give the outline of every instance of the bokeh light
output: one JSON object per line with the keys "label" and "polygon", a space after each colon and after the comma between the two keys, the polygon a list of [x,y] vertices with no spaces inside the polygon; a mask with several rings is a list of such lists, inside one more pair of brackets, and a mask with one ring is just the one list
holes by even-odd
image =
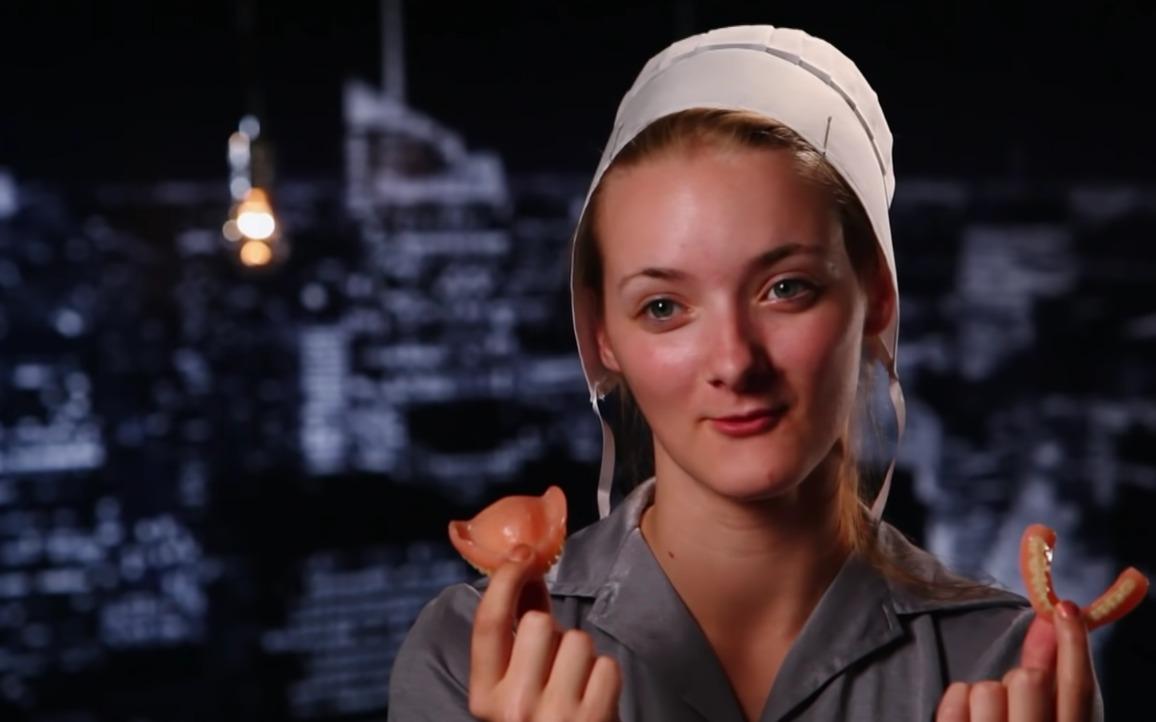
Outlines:
{"label": "bokeh light", "polygon": [[245,238],[260,240],[266,240],[272,237],[276,229],[276,222],[266,194],[261,188],[253,188],[246,195],[239,207],[236,222],[238,229]]}
{"label": "bokeh light", "polygon": [[259,240],[247,240],[241,247],[239,256],[243,264],[250,267],[257,267],[267,265],[271,261],[273,256],[272,251],[269,245]]}
{"label": "bokeh light", "polygon": [[228,240],[232,242],[240,241],[243,236],[236,220],[230,219],[223,224],[222,231],[223,236]]}

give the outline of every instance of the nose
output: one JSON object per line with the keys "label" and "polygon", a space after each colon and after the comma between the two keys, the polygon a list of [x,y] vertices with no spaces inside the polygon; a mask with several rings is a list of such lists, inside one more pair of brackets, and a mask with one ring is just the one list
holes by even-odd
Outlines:
{"label": "nose", "polygon": [[717,319],[713,331],[707,339],[709,364],[708,369],[710,383],[717,388],[727,388],[739,393],[749,391],[766,375],[770,367],[770,362],[759,336],[749,316],[739,311],[731,310],[722,318]]}

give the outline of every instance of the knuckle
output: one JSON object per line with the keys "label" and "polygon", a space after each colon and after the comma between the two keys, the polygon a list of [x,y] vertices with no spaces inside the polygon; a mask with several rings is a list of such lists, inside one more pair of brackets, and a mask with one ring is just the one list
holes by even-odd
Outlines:
{"label": "knuckle", "polygon": [[605,667],[607,672],[617,675],[619,672],[619,665],[617,659],[612,656],[607,655],[599,657],[601,664]]}
{"label": "knuckle", "polygon": [[1032,668],[1024,668],[1020,670],[1020,683],[1026,686],[1037,688],[1044,688],[1048,680],[1048,674],[1045,670]]}
{"label": "knuckle", "polygon": [[504,708],[503,713],[500,718],[500,722],[533,722],[534,718],[534,708],[525,697],[523,697],[513,701]]}
{"label": "knuckle", "polygon": [[471,692],[468,699],[468,709],[471,715],[480,719],[487,719],[490,714],[490,705],[484,695],[475,692]]}
{"label": "knuckle", "polygon": [[491,612],[479,611],[476,615],[474,621],[474,628],[476,632],[483,633],[488,633],[503,632],[507,631],[508,620]]}
{"label": "knuckle", "polygon": [[607,680],[617,685],[620,678],[620,671],[618,663],[616,659],[610,656],[600,656],[595,661],[593,672],[597,672],[605,676]]}
{"label": "knuckle", "polygon": [[1003,685],[999,682],[987,680],[975,683],[971,687],[969,694],[969,700],[972,705],[981,704],[989,701],[999,696],[1005,694]]}
{"label": "knuckle", "polygon": [[1094,689],[1090,684],[1084,683],[1076,684],[1075,697],[1083,706],[1091,703],[1094,697]]}
{"label": "knuckle", "polygon": [[937,719],[948,718],[956,714],[961,710],[966,709],[967,702],[970,690],[970,685],[964,682],[957,681],[950,684],[946,689],[940,701]]}
{"label": "knuckle", "polygon": [[1049,685],[1049,676],[1045,670],[1019,667],[1008,672],[1003,679],[1003,684],[1009,691],[1013,690],[1018,693],[1037,694],[1045,692]]}
{"label": "knuckle", "polygon": [[568,629],[562,636],[561,646],[571,653],[580,653],[593,654],[594,646],[592,638],[586,633],[577,629]]}
{"label": "knuckle", "polygon": [[1094,695],[1094,686],[1088,678],[1082,675],[1070,675],[1060,681],[1061,686],[1069,690],[1069,694],[1076,699],[1081,701],[1090,700]]}
{"label": "knuckle", "polygon": [[525,613],[519,621],[518,628],[519,632],[526,631],[535,632],[552,631],[553,627],[553,620],[551,615],[541,611],[533,610]]}
{"label": "knuckle", "polygon": [[536,709],[535,720],[541,720],[551,722],[574,722],[576,719],[576,711],[572,705],[565,704],[564,702],[554,697],[548,697],[543,699]]}
{"label": "knuckle", "polygon": [[1034,670],[1030,668],[1020,667],[1015,667],[1007,672],[1003,679],[1005,685],[1016,683],[1022,683],[1028,681],[1030,675]]}

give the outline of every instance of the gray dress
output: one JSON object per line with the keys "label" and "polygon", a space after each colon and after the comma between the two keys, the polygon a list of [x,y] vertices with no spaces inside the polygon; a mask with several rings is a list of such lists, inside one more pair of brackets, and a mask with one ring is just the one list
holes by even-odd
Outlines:
{"label": "gray dress", "polygon": [[[933,721],[937,704],[950,681],[997,680],[1018,663],[1021,644],[1034,614],[1024,597],[996,589],[965,601],[931,601],[893,585],[856,557],[850,558],[837,575],[804,626],[782,664],[759,721]],[[624,678],[619,710],[622,722],[744,722],[744,716],[722,668],[709,643],[665,575],[638,529],[639,517],[653,497],[653,480],[637,488],[606,518],[570,537],[562,557],[547,578],[554,614],[564,628],[579,628],[591,634],[599,653],[617,658]],[[474,613],[486,582],[449,586],[423,609],[401,648],[391,673],[389,720],[397,722],[465,722],[473,719],[467,708],[470,640]],[[934,557],[912,545],[890,525],[882,525],[882,542],[918,569],[941,577],[949,574]],[[1097,688],[1097,720],[1102,719],[1102,705]]]}

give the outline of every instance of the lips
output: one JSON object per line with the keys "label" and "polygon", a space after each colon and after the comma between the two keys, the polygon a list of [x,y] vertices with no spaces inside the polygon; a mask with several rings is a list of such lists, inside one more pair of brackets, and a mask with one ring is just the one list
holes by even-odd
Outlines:
{"label": "lips", "polygon": [[765,407],[730,416],[710,418],[711,424],[716,430],[729,436],[738,437],[748,436],[766,432],[775,426],[785,411],[785,407]]}

